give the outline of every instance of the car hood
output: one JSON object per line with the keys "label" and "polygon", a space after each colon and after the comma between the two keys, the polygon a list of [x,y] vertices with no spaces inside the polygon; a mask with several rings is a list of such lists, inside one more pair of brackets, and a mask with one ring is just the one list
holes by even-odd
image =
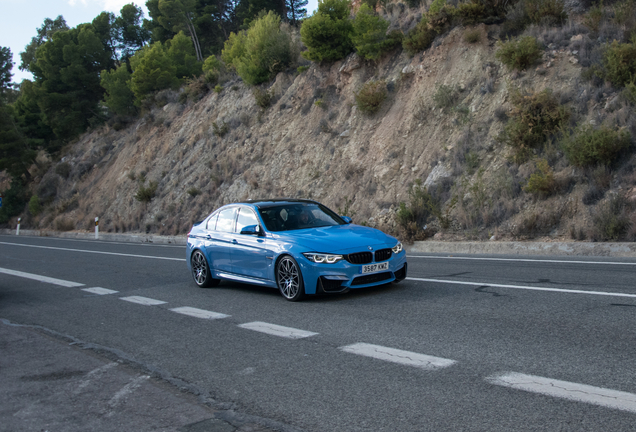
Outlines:
{"label": "car hood", "polygon": [[281,232],[276,233],[280,240],[287,242],[293,243],[304,248],[308,251],[315,252],[344,254],[349,253],[363,249],[366,250],[368,246],[372,246],[376,250],[383,248],[389,248],[395,246],[398,240],[376,229],[352,224],[344,225],[315,228]]}

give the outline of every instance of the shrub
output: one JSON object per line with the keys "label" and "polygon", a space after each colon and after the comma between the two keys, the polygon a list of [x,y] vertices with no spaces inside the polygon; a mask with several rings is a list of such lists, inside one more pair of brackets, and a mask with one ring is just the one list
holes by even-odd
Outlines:
{"label": "shrub", "polygon": [[455,88],[449,86],[443,85],[438,86],[436,91],[433,96],[433,100],[436,108],[449,108],[454,105],[458,98],[458,94]]}
{"label": "shrub", "polygon": [[591,30],[592,32],[597,33],[600,27],[601,22],[603,17],[603,7],[602,3],[598,3],[590,8],[587,13],[583,17],[583,24]]}
{"label": "shrub", "polygon": [[481,32],[477,29],[470,29],[465,31],[463,37],[464,41],[471,44],[479,42],[481,37]]}
{"label": "shrub", "polygon": [[150,181],[148,187],[144,187],[142,183],[135,195],[135,200],[146,203],[150,202],[155,196],[158,185],[156,182]]}
{"label": "shrub", "polygon": [[625,130],[613,130],[606,126],[602,126],[596,129],[592,126],[588,124],[579,128],[574,134],[565,139],[562,145],[565,155],[571,164],[580,167],[596,165],[609,165],[615,161],[621,152],[627,149],[630,145],[630,134]]}
{"label": "shrub", "polygon": [[195,187],[194,187],[187,189],[187,192],[190,196],[195,197],[201,194],[201,190]]}
{"label": "shrub", "polygon": [[605,69],[605,77],[616,86],[624,86],[633,81],[636,76],[636,35],[631,43],[626,43],[622,44],[615,40],[606,48],[603,57],[603,65]]}
{"label": "shrub", "polygon": [[418,179],[414,184],[410,185],[408,192],[409,199],[409,203],[400,202],[396,215],[397,222],[406,232],[409,238],[417,238],[422,236],[417,234],[422,232],[422,225],[426,223],[428,219],[431,215],[441,215],[438,202],[435,199],[422,184],[421,180]]}
{"label": "shrub", "polygon": [[547,196],[556,191],[556,182],[553,171],[550,167],[547,160],[543,159],[539,159],[536,163],[537,170],[530,176],[526,185],[523,189],[526,192],[538,196]]}
{"label": "shrub", "polygon": [[349,54],[354,47],[350,37],[354,27],[349,19],[350,4],[349,0],[325,0],[319,1],[317,11],[310,17],[304,20],[300,29],[301,39],[307,50],[302,52],[302,56],[308,60],[318,62],[332,62],[343,58]]}
{"label": "shrub", "polygon": [[402,43],[404,49],[408,54],[412,56],[430,47],[437,35],[437,33],[428,26],[428,19],[424,15],[420,22],[407,34]]}
{"label": "shrub", "polygon": [[291,36],[280,28],[280,19],[274,12],[270,12],[251,22],[249,28],[244,36],[234,41],[236,46],[230,46],[231,54],[226,55],[231,61],[240,77],[249,84],[256,85],[267,81],[289,65],[292,61]]}
{"label": "shrub", "polygon": [[54,223],[55,229],[58,231],[64,231],[62,232],[70,231],[74,229],[75,229],[75,223],[70,219],[63,217],[59,218],[57,218]]}
{"label": "shrub", "polygon": [[375,14],[367,4],[363,4],[360,8],[353,21],[352,42],[358,54],[365,59],[376,60],[385,52],[390,50],[402,41],[395,38],[402,33],[392,33],[393,37],[388,37],[386,33],[390,23]]}
{"label": "shrub", "polygon": [[309,68],[309,66],[299,66],[297,69],[297,73],[300,74],[301,74],[308,70]]}
{"label": "shrub", "polygon": [[222,137],[226,135],[229,131],[229,126],[226,122],[222,122],[220,126],[215,122],[212,123],[213,129],[213,133],[218,137]]}
{"label": "shrub", "polygon": [[271,104],[272,96],[268,91],[264,91],[258,88],[254,88],[252,92],[253,95],[258,106],[264,109],[268,108]]}
{"label": "shrub", "polygon": [[597,240],[608,241],[615,241],[620,239],[626,234],[630,227],[630,221],[628,216],[629,210],[625,197],[617,194],[612,197],[604,203],[599,205],[593,217],[594,231],[593,238]]}
{"label": "shrub", "polygon": [[223,91],[224,87],[218,84],[214,87],[214,92],[218,94],[219,94]]}
{"label": "shrub", "polygon": [[524,9],[529,21],[535,24],[563,24],[567,18],[567,14],[564,8],[564,2],[561,0],[524,0]]}
{"label": "shrub", "polygon": [[39,198],[37,195],[33,195],[30,199],[28,206],[29,212],[32,216],[36,216],[40,213],[42,209]]}
{"label": "shrub", "polygon": [[216,56],[212,55],[205,60],[202,66],[202,70],[205,77],[205,81],[209,84],[215,84],[218,82],[221,71],[223,67],[222,63],[218,60]]}
{"label": "shrub", "polygon": [[360,111],[366,114],[372,114],[378,111],[387,96],[387,89],[385,81],[369,81],[363,85],[359,92],[355,94],[356,105]]}
{"label": "shrub", "polygon": [[635,75],[630,82],[626,84],[625,88],[622,93],[624,98],[630,103],[632,104],[636,104],[636,75]]}
{"label": "shrub", "polygon": [[529,36],[525,36],[502,43],[499,40],[497,44],[499,48],[496,53],[495,57],[510,69],[524,70],[536,62],[542,56],[542,49],[535,37]]}
{"label": "shrub", "polygon": [[512,147],[515,153],[513,158],[518,164],[527,160],[531,153],[532,149],[541,148],[550,136],[555,135],[566,123],[570,117],[570,111],[565,107],[560,105],[551,90],[547,89],[541,92],[532,94],[516,90],[511,91],[511,101],[513,105],[511,116],[502,133],[498,136],[498,140]]}
{"label": "shrub", "polygon": [[67,162],[63,162],[59,164],[58,164],[55,169],[56,174],[64,178],[68,178],[68,175],[69,177],[71,171],[71,167],[69,163]]}

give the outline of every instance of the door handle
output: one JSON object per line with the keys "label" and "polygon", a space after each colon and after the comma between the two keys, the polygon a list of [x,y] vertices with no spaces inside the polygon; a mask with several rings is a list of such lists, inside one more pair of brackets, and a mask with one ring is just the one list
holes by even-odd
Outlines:
{"label": "door handle", "polygon": [[233,239],[232,242],[234,244],[238,244],[238,241],[235,239]]}

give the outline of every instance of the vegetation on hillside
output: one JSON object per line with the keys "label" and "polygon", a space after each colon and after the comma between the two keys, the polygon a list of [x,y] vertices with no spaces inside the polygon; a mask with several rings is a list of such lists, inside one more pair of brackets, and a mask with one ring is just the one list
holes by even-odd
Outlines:
{"label": "vegetation on hillside", "polygon": [[[33,80],[25,80],[18,86],[11,83],[12,58],[9,48],[0,47],[0,170],[11,178],[0,213],[0,224],[25,211],[35,218],[55,202],[55,188],[33,183],[33,173],[46,171],[44,153],[56,161],[62,158],[66,147],[86,131],[107,124],[117,129],[146,114],[171,90],[181,89],[179,102],[196,101],[212,89],[219,94],[229,91],[223,84],[234,75],[253,88],[254,103],[264,110],[272,104],[273,96],[264,86],[282,71],[304,71],[309,61],[320,65],[338,61],[355,52],[371,68],[385,57],[402,50],[412,57],[437,44],[444,35],[457,26],[467,26],[464,41],[478,44],[482,36],[473,26],[483,23],[490,26],[486,37],[497,39],[495,57],[514,74],[530,72],[558,47],[577,53],[587,91],[575,97],[561,93],[508,86],[510,110],[494,114],[502,124],[496,143],[509,151],[510,170],[497,173],[496,187],[488,187],[477,150],[468,138],[456,148],[455,175],[449,185],[425,188],[420,181],[405,187],[410,202],[396,203],[398,228],[406,238],[424,238],[436,230],[421,228],[436,219],[437,229],[493,230],[516,210],[510,202],[525,193],[534,200],[544,200],[569,190],[571,182],[554,174],[565,166],[587,173],[607,170],[610,176],[627,178],[628,187],[636,186],[631,178],[636,122],[633,114],[636,101],[636,0],[588,4],[584,14],[569,16],[563,0],[520,0],[408,1],[409,6],[422,14],[411,26],[392,25],[388,11],[393,3],[367,1],[354,10],[349,0],[319,0],[318,9],[309,18],[306,13],[307,0],[238,0],[147,0],[148,20],[134,3],[123,7],[119,15],[103,12],[92,21],[70,29],[62,17],[45,20],[21,55],[20,69],[33,73]],[[592,183],[582,202],[604,205],[594,216],[595,230],[571,233],[573,238],[636,240],[636,229],[627,215],[635,204],[623,196],[605,197],[608,186],[601,180]],[[373,77],[355,91],[356,109],[369,116],[378,115],[394,84]],[[439,84],[433,100],[435,109],[452,116],[455,124],[472,126],[469,106],[461,104],[461,90]],[[532,214],[518,224],[514,236],[532,237],[549,231],[564,215]],[[588,100],[613,95],[603,112],[610,113],[587,122]],[[158,184],[141,182],[134,198],[143,203],[153,202]],[[220,138],[228,134],[229,123],[213,123],[214,134]],[[492,82],[483,86],[483,93],[492,92]],[[527,174],[521,180],[517,174],[521,166]],[[326,106],[321,97],[315,99],[316,106]],[[320,129],[331,131],[326,120]],[[576,35],[567,32],[576,27]]]}

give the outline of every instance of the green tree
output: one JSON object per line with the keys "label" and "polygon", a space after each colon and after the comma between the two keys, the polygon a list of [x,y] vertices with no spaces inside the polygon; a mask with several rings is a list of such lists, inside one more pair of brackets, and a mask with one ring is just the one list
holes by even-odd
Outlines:
{"label": "green tree", "polygon": [[111,60],[98,35],[96,35],[91,24],[84,24],[67,31],[59,31],[36,51],[36,63],[31,65],[31,70],[34,75],[36,86],[35,90],[38,95],[38,102],[44,121],[53,131],[56,137],[63,141],[73,138],[86,129],[91,118],[99,116],[98,104],[104,94],[100,82],[99,73],[110,65]]}
{"label": "green tree", "polygon": [[119,43],[117,48],[122,54],[122,58],[126,59],[130,57],[150,40],[150,31],[142,26],[143,18],[143,10],[131,3],[122,7],[120,11],[120,16],[116,18],[114,24],[117,30],[119,37]]}
{"label": "green tree", "polygon": [[43,115],[39,105],[39,86],[29,80],[23,80],[20,86],[19,96],[16,101],[12,104],[12,114],[20,131],[28,138],[29,146],[33,148],[42,147],[52,153],[59,149],[60,143],[55,138],[52,129],[45,123]]}
{"label": "green tree", "polygon": [[166,43],[167,54],[176,69],[176,77],[180,79],[190,77],[202,75],[202,61],[197,61],[195,51],[190,40],[183,32],[180,32]]}
{"label": "green tree", "polygon": [[246,31],[240,31],[237,33],[232,32],[226,42],[222,51],[221,57],[224,63],[230,67],[235,68],[235,60],[239,59],[245,55],[246,49],[246,39],[247,35]]}
{"label": "green tree", "polygon": [[257,20],[253,21],[245,35],[243,55],[232,60],[237,72],[245,82],[254,85],[267,81],[289,65],[292,61],[291,50],[291,39],[289,34],[280,29],[280,17],[271,11]]}
{"label": "green tree", "polygon": [[120,37],[119,32],[115,24],[116,19],[114,14],[110,12],[101,12],[92,22],[92,28],[95,34],[100,40],[110,60],[109,64],[109,68],[115,67],[115,62],[119,62],[119,57],[117,52],[117,48],[120,43]]}
{"label": "green tree", "polygon": [[350,2],[346,0],[319,0],[318,9],[313,15],[303,21],[300,32],[302,41],[308,49],[302,53],[304,58],[317,62],[332,62],[343,58],[351,52],[353,48],[351,37],[353,27],[349,18]]}
{"label": "green tree", "polygon": [[25,47],[25,51],[20,53],[21,63],[19,69],[23,71],[30,71],[31,64],[35,62],[35,54],[37,49],[46,42],[52,39],[53,34],[59,31],[65,31],[70,29],[61,15],[54,20],[47,18],[44,21],[42,26],[37,29],[37,35],[31,39],[31,42]]}
{"label": "green tree", "polygon": [[0,107],[0,171],[5,171],[15,179],[19,179],[23,177],[28,181],[32,178],[28,170],[35,160],[36,154],[35,150],[31,147],[29,141],[20,128],[15,120],[11,107],[3,104]]}
{"label": "green tree", "polygon": [[9,96],[10,91],[11,93],[12,69],[14,64],[12,60],[13,56],[10,48],[6,47],[0,47],[0,103],[6,103]]}
{"label": "green tree", "polygon": [[287,19],[289,23],[295,26],[299,23],[302,18],[306,16],[307,12],[308,0],[285,0],[287,13]]}
{"label": "green tree", "polygon": [[376,15],[372,9],[366,4],[362,4],[353,21],[353,25],[352,42],[358,54],[365,59],[376,60],[380,57],[382,53],[390,49],[395,45],[394,41],[388,38],[386,32],[390,24],[389,22]]}
{"label": "green tree", "polygon": [[3,191],[3,205],[0,209],[0,224],[6,224],[10,218],[18,215],[23,211],[25,206],[28,201],[28,197],[26,189],[22,180],[17,178],[14,178],[9,189]]}
{"label": "green tree", "polygon": [[134,94],[130,88],[131,75],[126,64],[122,64],[116,69],[112,69],[109,71],[104,70],[101,74],[101,85],[105,90],[104,100],[109,109],[115,113],[121,115],[131,115],[135,114],[136,110],[134,103]]}
{"label": "green tree", "polygon": [[135,104],[139,106],[144,98],[152,92],[168,88],[174,88],[179,85],[179,81],[176,76],[176,68],[166,52],[163,45],[159,42],[156,42],[151,45],[143,48],[136,53],[130,60],[131,66],[133,71],[130,83],[130,88],[135,96]]}
{"label": "green tree", "polygon": [[158,18],[159,23],[165,28],[171,30],[174,34],[184,30],[190,36],[195,52],[197,61],[203,61],[200,44],[197,35],[196,29],[193,23],[196,1],[194,0],[159,0],[158,7],[161,14]]}

